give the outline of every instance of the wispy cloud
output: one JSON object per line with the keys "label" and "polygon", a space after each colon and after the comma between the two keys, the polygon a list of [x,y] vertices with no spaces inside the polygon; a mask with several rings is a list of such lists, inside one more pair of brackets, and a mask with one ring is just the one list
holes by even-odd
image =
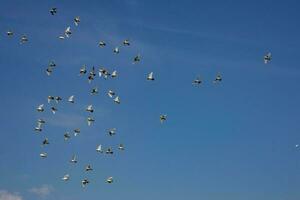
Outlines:
{"label": "wispy cloud", "polygon": [[34,187],[30,189],[29,188],[29,192],[33,193],[34,194],[41,198],[44,198],[48,196],[53,191],[53,187],[49,185],[43,185],[39,187]]}
{"label": "wispy cloud", "polygon": [[0,190],[0,200],[22,200],[23,198],[17,193],[11,193],[5,190]]}

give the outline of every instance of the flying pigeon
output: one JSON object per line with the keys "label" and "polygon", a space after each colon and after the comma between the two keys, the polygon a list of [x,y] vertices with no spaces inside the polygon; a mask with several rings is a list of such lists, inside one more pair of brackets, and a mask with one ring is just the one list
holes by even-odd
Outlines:
{"label": "flying pigeon", "polygon": [[78,128],[76,129],[74,129],[74,136],[76,136],[80,133],[80,129]]}
{"label": "flying pigeon", "polygon": [[112,128],[108,130],[108,134],[111,136],[115,135],[116,133],[116,128]]}
{"label": "flying pigeon", "polygon": [[103,77],[102,76],[106,79],[110,74],[108,71],[107,69],[106,71],[106,69],[102,67],[102,68],[99,69],[99,77]]}
{"label": "flying pigeon", "polygon": [[118,150],[119,149],[120,150],[124,150],[124,145],[123,144],[119,144]]}
{"label": "flying pigeon", "polygon": [[11,37],[11,35],[12,37],[14,33],[13,32],[9,30],[8,32],[7,30],[7,35]]}
{"label": "flying pigeon", "polygon": [[87,73],[86,66],[84,64],[80,69],[80,75],[86,74]]}
{"label": "flying pigeon", "polygon": [[45,138],[42,143],[43,147],[44,146],[49,144],[49,142],[48,138]]}
{"label": "flying pigeon", "polygon": [[51,8],[50,11],[51,15],[55,15],[57,12],[57,8],[53,7],[55,8]]}
{"label": "flying pigeon", "polygon": [[129,46],[130,44],[129,40],[127,39],[126,38],[123,42],[124,47],[125,46]]}
{"label": "flying pigeon", "polygon": [[50,61],[49,66],[52,67],[56,67],[56,65],[54,61]]}
{"label": "flying pigeon", "polygon": [[92,171],[93,170],[91,166],[92,165],[87,165],[85,169],[87,171]]}
{"label": "flying pigeon", "polygon": [[138,56],[135,56],[133,60],[133,64],[135,64],[139,62],[140,62],[141,58],[140,55],[136,55]]}
{"label": "flying pigeon", "polygon": [[46,73],[49,77],[52,73],[53,71],[53,68],[51,67],[47,67],[46,72]]}
{"label": "flying pigeon", "polygon": [[35,131],[41,132],[42,131],[42,127],[40,126],[43,124],[39,123],[38,124],[35,128]]}
{"label": "flying pigeon", "polygon": [[88,79],[89,81],[89,83],[91,83],[92,79],[93,81],[96,74],[95,71],[95,67],[92,67],[92,69],[89,73]]}
{"label": "flying pigeon", "polygon": [[103,145],[98,145],[96,149],[97,152],[102,153],[103,153],[102,146]]}
{"label": "flying pigeon", "polygon": [[73,95],[68,98],[68,102],[73,103],[74,103],[74,95]]}
{"label": "flying pigeon", "polygon": [[120,52],[118,47],[115,47],[113,51],[116,55],[117,54]]}
{"label": "flying pigeon", "polygon": [[60,103],[58,102],[62,100],[63,99],[59,96],[56,96],[55,99],[56,103]]}
{"label": "flying pigeon", "polygon": [[113,154],[113,151],[111,147],[110,147],[106,150],[106,154]]}
{"label": "flying pigeon", "polygon": [[91,93],[93,95],[98,94],[98,88],[96,87],[94,88],[92,88]]}
{"label": "flying pigeon", "polygon": [[166,122],[167,116],[167,115],[160,115],[160,121],[162,124],[165,120]]}
{"label": "flying pigeon", "polygon": [[49,103],[56,98],[54,96],[50,96],[50,94],[47,98],[48,103]]}
{"label": "flying pigeon", "polygon": [[216,79],[215,77],[214,83],[221,82],[222,81],[222,77],[221,74],[217,74]]}
{"label": "flying pigeon", "polygon": [[71,29],[71,27],[70,26],[66,28],[65,33],[65,35],[68,39],[71,34],[72,34]]}
{"label": "flying pigeon", "polygon": [[47,157],[47,153],[43,152],[45,153],[40,153],[40,157],[42,158],[46,158]]}
{"label": "flying pigeon", "polygon": [[101,47],[101,48],[106,46],[106,43],[104,41],[100,41],[99,43],[99,47]]}
{"label": "flying pigeon", "polygon": [[106,182],[110,184],[111,183],[113,183],[113,177],[108,177],[106,181]]}
{"label": "flying pigeon", "polygon": [[93,107],[91,106],[93,105],[88,105],[86,109],[86,111],[93,113],[94,111]]}
{"label": "flying pigeon", "polygon": [[69,174],[67,174],[63,176],[62,180],[64,181],[68,181],[70,178]]}
{"label": "flying pigeon", "polygon": [[28,39],[26,35],[23,35],[20,40],[20,43],[23,44],[29,41],[28,40]]}
{"label": "flying pigeon", "polygon": [[78,26],[80,22],[80,17],[78,16],[74,18],[74,22],[76,26]]}
{"label": "flying pigeon", "polygon": [[57,108],[53,107],[51,107],[51,110],[54,115],[58,110]]}
{"label": "flying pigeon", "polygon": [[114,101],[115,103],[120,104],[120,99],[118,95],[117,97],[115,97]]}
{"label": "flying pigeon", "polygon": [[65,37],[61,35],[62,36],[58,36],[58,37],[60,40],[64,40],[65,38]]}
{"label": "flying pigeon", "polygon": [[89,126],[95,121],[92,117],[88,117],[87,120],[88,126]]}
{"label": "flying pigeon", "polygon": [[42,124],[40,125],[45,124],[45,120],[41,119],[38,119],[37,123],[38,121],[38,124]]}
{"label": "flying pigeon", "polygon": [[77,161],[76,155],[73,155],[70,161],[71,163],[75,163],[76,165]]}
{"label": "flying pigeon", "polygon": [[198,85],[202,83],[202,80],[198,77],[197,76],[195,80],[193,80],[193,84],[195,85]]}
{"label": "flying pigeon", "polygon": [[148,80],[152,81],[155,80],[153,76],[153,72],[152,72],[148,74],[147,79]]}
{"label": "flying pigeon", "polygon": [[89,182],[89,180],[87,179],[85,179],[81,181],[82,185],[82,187],[85,187]]}
{"label": "flying pigeon", "polygon": [[65,141],[71,138],[71,134],[70,136],[69,132],[66,132],[64,135],[64,139]]}
{"label": "flying pigeon", "polygon": [[118,71],[114,70],[111,75],[112,79],[113,78],[117,77],[117,72]]}
{"label": "flying pigeon", "polygon": [[110,98],[114,98],[113,97],[115,94],[116,93],[111,90],[109,90],[108,93],[107,93]]}
{"label": "flying pigeon", "polygon": [[268,54],[264,56],[264,63],[267,64],[271,61],[272,57],[271,53],[268,53]]}
{"label": "flying pigeon", "polygon": [[38,112],[43,112],[44,110],[43,106],[44,108],[44,104],[42,104],[38,106],[37,109]]}

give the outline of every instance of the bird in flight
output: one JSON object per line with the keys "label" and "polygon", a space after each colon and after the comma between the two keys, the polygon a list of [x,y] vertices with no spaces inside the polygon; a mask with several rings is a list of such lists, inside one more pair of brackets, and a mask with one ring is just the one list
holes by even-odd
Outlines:
{"label": "bird in flight", "polygon": [[57,8],[53,7],[54,8],[51,8],[49,12],[50,12],[51,15],[55,15],[57,12]]}
{"label": "bird in flight", "polygon": [[267,64],[271,61],[272,57],[271,53],[270,52],[264,56],[264,63]]}

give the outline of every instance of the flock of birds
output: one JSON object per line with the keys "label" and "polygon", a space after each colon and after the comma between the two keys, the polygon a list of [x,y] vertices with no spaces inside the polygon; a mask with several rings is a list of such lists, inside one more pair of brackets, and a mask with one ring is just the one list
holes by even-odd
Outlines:
{"label": "flock of birds", "polygon": [[[82,76],[87,75],[88,82],[91,83],[97,75],[95,67],[88,71],[87,66],[83,65],[79,70],[79,75]],[[50,109],[54,115],[58,110],[56,105],[63,100],[61,96],[48,96],[47,100],[48,104],[52,105]],[[117,78],[119,73],[115,70],[110,73],[106,68],[99,68],[98,73],[99,77],[103,77],[104,79],[111,78]],[[101,144],[100,144],[96,146],[95,152],[100,153],[113,154],[114,152],[112,147],[107,147],[105,150]],[[107,93],[108,97],[112,99],[116,104],[121,104],[120,98],[114,91],[110,90]],[[55,69],[56,65],[54,61],[50,61],[46,70],[46,75],[51,76]],[[69,25],[65,30],[63,35],[57,37],[62,40],[68,38],[72,35],[71,27]],[[41,118],[37,120],[37,125],[35,128],[35,132],[41,132],[43,129],[43,125],[47,122]],[[265,64],[269,63],[272,58],[271,53],[267,53],[263,58]],[[193,85],[199,85],[203,82],[200,77],[196,77],[192,82]],[[222,81],[222,77],[220,73],[218,73],[213,81],[215,83],[219,83]],[[67,102],[71,104],[75,104],[75,96],[71,94],[71,96],[67,98]],[[87,118],[87,123],[89,127],[96,121],[92,116]],[[154,73],[150,72],[147,77],[147,81],[155,81]],[[85,110],[90,114],[94,113],[93,105],[88,105]],[[22,35],[20,41],[21,45],[29,41],[26,35]],[[167,115],[162,113],[159,117],[160,122],[162,123],[167,120]],[[112,128],[108,130],[108,136],[114,136],[116,133],[116,128]],[[133,64],[138,63],[141,59],[141,57],[138,53],[133,59]],[[74,154],[71,158],[69,162],[75,164],[78,162],[76,154]],[[40,105],[35,109],[40,113],[45,111],[44,104]],[[76,27],[80,25],[80,17],[78,16],[74,18],[74,23]],[[98,92],[98,87],[93,87],[90,92],[91,95],[96,95]],[[67,131],[63,136],[65,141],[70,139],[72,135]],[[81,181],[82,187],[84,187],[91,182],[86,178]],[[73,134],[76,138],[80,133],[80,127],[73,130]],[[57,14],[57,8],[51,8],[49,12],[52,16]],[[131,46],[129,39],[124,39],[122,46]],[[49,139],[45,138],[42,142],[42,146],[46,146],[50,144]],[[104,48],[106,45],[106,41],[101,41],[97,44],[100,48]],[[71,179],[69,174],[65,174],[62,178],[63,181],[67,181]],[[91,165],[87,164],[84,171],[92,171],[93,169]],[[106,180],[107,183],[113,183],[114,180],[112,176],[109,176]],[[125,150],[124,144],[119,144],[117,149],[121,151]],[[120,51],[119,47],[115,47],[113,50],[113,54],[118,54]],[[44,159],[48,156],[47,152],[40,153],[40,157]],[[9,30],[7,34],[10,38],[14,35],[13,31]],[[56,104],[51,104],[53,102],[56,102]]]}

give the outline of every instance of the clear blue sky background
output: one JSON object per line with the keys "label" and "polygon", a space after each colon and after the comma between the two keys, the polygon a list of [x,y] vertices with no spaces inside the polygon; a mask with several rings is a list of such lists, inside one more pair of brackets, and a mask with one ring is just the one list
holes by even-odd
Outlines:
{"label": "clear blue sky background", "polygon": [[[258,200],[300,200],[300,152],[294,146],[300,142],[299,46],[300,42],[299,14],[300,3],[296,1],[189,1],[146,1],[130,0],[74,1],[0,0],[0,61],[1,71],[0,86],[1,96],[0,135],[0,190],[19,193],[25,200],[41,198],[29,192],[31,188],[46,185],[52,190],[44,199],[54,200],[105,199],[136,199],[151,200],[155,199]],[[115,80],[96,79],[91,85],[83,78],[77,77],[82,64],[100,66],[118,70],[119,78]],[[58,105],[58,115],[52,115],[46,102],[48,95],[60,95],[65,99],[71,95],[76,95],[76,102],[73,106],[64,102]],[[115,145],[125,143],[126,151],[110,156],[95,154],[96,144]],[[93,127],[87,127],[85,107],[89,104],[94,104],[96,121]],[[81,135],[67,142],[63,142],[63,133],[78,127],[82,129]],[[121,104],[116,106],[105,94],[109,88],[120,94]],[[42,117],[47,121],[43,131],[39,136],[33,131],[37,119]],[[128,37],[132,46],[121,48],[119,55],[114,55],[111,50]],[[51,77],[46,77],[45,70],[50,60],[55,60],[57,67]],[[70,25],[73,32],[70,39],[62,41],[56,38]],[[198,74],[204,79],[203,86],[193,87],[191,82]],[[274,58],[268,66],[263,64],[263,55],[270,51]],[[111,139],[104,132],[111,127],[117,127],[117,135]],[[87,177],[92,181],[85,190],[80,187],[80,180]],[[222,84],[214,85],[212,81],[219,71],[223,76]],[[101,91],[98,96],[89,96],[89,90],[97,85]],[[140,52],[143,60],[137,65],[132,65],[132,58]],[[73,153],[78,154],[78,163],[75,167],[68,162]],[[30,40],[27,44],[19,45],[21,34],[26,34]],[[37,113],[35,107],[42,103],[46,105],[44,114]],[[158,116],[163,113],[169,116],[165,124],[160,124]],[[153,70],[156,80],[147,83],[146,75]],[[40,145],[45,137],[49,138],[51,144],[43,149]],[[89,174],[84,171],[85,164],[91,164],[95,170]],[[103,50],[96,46],[101,39],[109,44]],[[40,151],[48,151],[49,157],[42,161],[39,156]],[[58,8],[58,14],[52,17],[48,11],[53,6]],[[81,22],[77,28],[73,25],[74,16],[80,16]],[[8,38],[5,33],[9,28],[15,32],[14,38]],[[66,173],[70,173],[71,179],[66,183],[60,179]],[[105,180],[109,175],[115,178],[114,184],[108,185]]]}

